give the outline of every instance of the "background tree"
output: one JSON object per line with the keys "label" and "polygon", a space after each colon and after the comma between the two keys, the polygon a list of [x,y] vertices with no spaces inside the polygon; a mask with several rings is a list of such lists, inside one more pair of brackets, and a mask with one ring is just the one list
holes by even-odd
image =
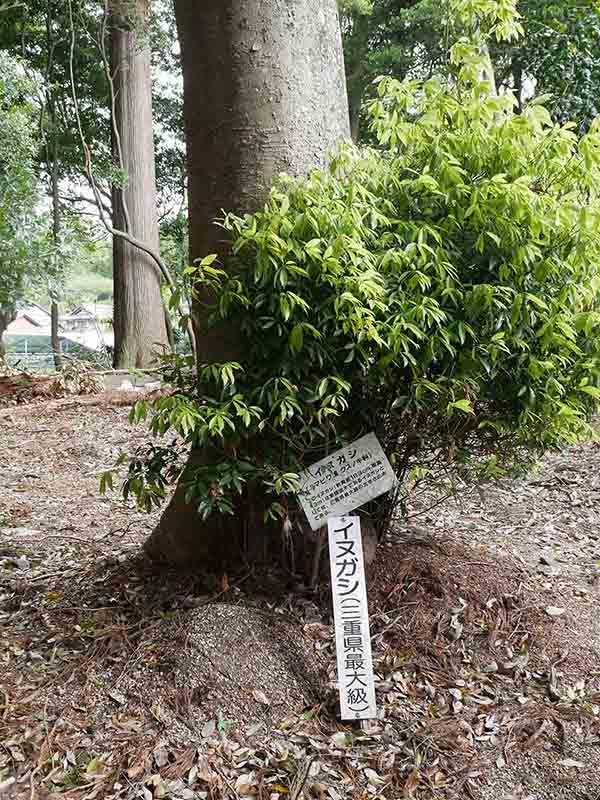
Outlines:
{"label": "background tree", "polygon": [[[65,184],[80,182],[83,175],[83,156],[75,124],[70,91],[70,61],[74,60],[74,69],[87,89],[81,102],[80,115],[88,137],[93,144],[97,167],[107,169],[109,162],[109,126],[106,116],[98,113],[99,107],[106,106],[107,95],[101,63],[93,49],[84,45],[71,50],[71,25],[68,4],[54,0],[33,0],[25,4],[15,4],[0,12],[0,47],[18,55],[38,89],[36,103],[38,107],[40,135],[38,156],[41,180],[50,208],[48,223],[53,255],[52,270],[47,285],[51,306],[52,345],[56,366],[60,368],[60,351],[58,337],[59,302],[65,266],[65,241],[68,237],[64,217],[65,203],[62,190]],[[97,16],[82,3],[78,6],[79,18],[91,27],[97,24]]]}
{"label": "background tree", "polygon": [[3,355],[2,336],[7,327],[15,316],[17,303],[24,297],[27,286],[39,277],[38,263],[35,258],[40,230],[36,212],[36,205],[38,201],[35,161],[36,146],[34,108],[31,99],[34,88],[16,61],[4,53],[0,53],[0,359]]}
{"label": "background tree", "polygon": [[528,96],[550,94],[549,108],[555,120],[563,123],[568,120],[576,122],[582,131],[586,130],[599,112],[598,87],[600,80],[600,10],[594,0],[564,0],[559,3],[548,0],[522,0],[519,7],[525,32],[523,38],[513,43],[493,46],[492,56],[495,62],[499,88],[508,87],[513,89],[520,109]]}
{"label": "background tree", "polygon": [[[106,3],[95,0],[73,0],[65,4],[52,0],[34,0],[26,5],[16,4],[0,11],[0,48],[19,53],[29,73],[38,78],[40,89],[37,99],[43,133],[39,154],[42,183],[52,210],[49,226],[52,234],[61,245],[55,249],[56,277],[44,293],[48,300],[62,292],[68,297],[73,296],[67,285],[69,257],[73,255],[72,242],[80,239],[83,229],[89,231],[90,242],[96,239],[103,226],[82,226],[76,219],[104,221],[105,236],[118,228],[113,226],[111,186],[118,195],[128,174],[116,157],[113,165],[113,143],[111,119],[109,16]],[[162,170],[161,187],[164,191],[159,203],[168,214],[174,208],[173,193],[175,184],[181,190],[182,180],[173,178],[178,158],[181,163],[181,147],[172,133],[179,108],[168,100],[157,130],[163,131],[159,166]],[[156,321],[161,333],[146,338],[148,360],[156,341],[164,341],[165,322],[161,296],[154,291],[151,301],[146,293],[135,306],[145,309],[145,318]],[[163,22],[169,16],[164,3],[156,0],[161,22],[153,18],[151,33],[137,38],[146,48],[151,40],[167,54],[172,27]],[[138,179],[142,162],[146,172],[153,167],[153,157],[147,153],[141,161],[129,153],[135,164],[131,168]],[[118,283],[119,298],[125,294],[131,299],[131,281]],[[133,135],[136,144],[148,144],[150,126],[144,126],[144,136]],[[124,25],[124,34],[137,32],[130,19]],[[142,280],[132,288],[144,292],[148,281]],[[130,252],[130,245],[115,245],[117,252]],[[122,317],[118,310],[132,303],[117,301],[117,319]],[[134,256],[145,263],[148,256],[140,251]],[[180,193],[175,213],[179,213],[183,201]],[[159,252],[154,231],[152,251]],[[129,118],[133,126],[137,125],[137,115]],[[126,3],[128,11],[136,12],[131,3]],[[149,191],[143,195],[149,207]],[[118,322],[117,339],[121,338]]]}
{"label": "background tree", "polygon": [[153,88],[153,113],[155,133],[156,171],[161,223],[181,216],[186,219],[187,183],[185,156],[185,140],[183,116],[183,83],[177,33],[172,0],[154,0],[151,4],[151,24],[150,28]]}
{"label": "background tree", "polygon": [[440,36],[443,6],[430,0],[340,0],[339,5],[340,9],[352,136],[354,141],[358,141],[360,134],[361,110],[373,81],[381,75],[389,75],[398,79],[404,78],[409,72],[417,73],[430,72],[443,53]]}
{"label": "background tree", "polygon": [[[516,41],[494,41],[490,43],[490,53],[498,91],[513,90],[520,109],[525,100],[535,95],[552,94],[550,109],[556,121],[574,120],[585,131],[597,113],[597,87],[600,76],[600,14],[595,0],[567,0],[557,3],[552,0],[522,0],[518,5],[525,36]],[[449,47],[460,32],[453,21],[450,0],[340,0],[345,57],[353,135],[354,140],[368,135],[365,125],[360,129],[360,111],[365,101],[373,97],[372,81],[382,74],[402,80],[406,76],[417,78],[453,71],[448,59]]]}
{"label": "background tree", "polygon": [[[115,0],[112,6],[111,37],[112,88],[114,121],[113,154],[116,164],[123,172],[124,186],[113,185],[113,226],[143,242],[158,254],[160,249],[154,154],[150,44],[148,26],[149,4],[147,0],[137,0],[132,9],[132,3]],[[119,236],[113,238],[115,295],[114,316],[115,338],[115,366],[119,368],[145,367],[153,364],[156,349],[168,347],[166,319],[161,296],[161,275],[156,263],[149,255]]]}

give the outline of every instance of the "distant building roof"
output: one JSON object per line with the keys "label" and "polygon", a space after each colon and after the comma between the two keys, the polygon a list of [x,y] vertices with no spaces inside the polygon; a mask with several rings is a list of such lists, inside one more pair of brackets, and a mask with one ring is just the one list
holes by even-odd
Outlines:
{"label": "distant building roof", "polygon": [[32,331],[36,331],[43,327],[40,323],[26,313],[22,313],[17,316],[8,326],[6,330],[7,335]]}
{"label": "distant building roof", "polygon": [[51,315],[49,311],[37,303],[32,303],[17,310],[17,319],[22,316],[27,317],[33,324],[41,326],[48,325],[50,321]]}
{"label": "distant building roof", "polygon": [[112,304],[102,303],[83,303],[72,310],[68,316],[69,318],[74,317],[89,316],[100,320],[113,318],[113,308]]}

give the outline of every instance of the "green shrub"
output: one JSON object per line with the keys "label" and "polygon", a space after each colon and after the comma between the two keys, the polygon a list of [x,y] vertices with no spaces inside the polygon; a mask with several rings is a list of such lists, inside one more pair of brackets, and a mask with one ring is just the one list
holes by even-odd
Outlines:
{"label": "green shrub", "polygon": [[[193,278],[214,289],[217,300],[209,322],[237,329],[237,362],[202,364],[197,378],[189,359],[171,358],[165,370],[175,392],[151,405],[150,429],[159,437],[175,431],[189,446],[209,449],[207,464],[188,467],[184,476],[190,501],[204,514],[230,512],[245,483],[259,483],[274,496],[271,513],[287,514],[298,472],[333,449],[375,429],[401,480],[436,481],[450,472],[474,481],[530,461],[541,451],[566,444],[590,433],[589,421],[600,397],[599,322],[600,125],[579,140],[569,126],[555,126],[541,101],[530,104],[521,116],[514,114],[512,96],[495,97],[477,76],[482,57],[477,42],[462,40],[451,53],[460,71],[456,83],[381,80],[369,117],[381,147],[360,151],[346,144],[325,171],[315,171],[307,179],[280,178],[263,209],[245,219],[229,213],[222,222],[232,241],[232,253],[223,270],[209,257],[192,270]],[[160,499],[179,471],[173,448],[154,445],[148,456],[133,461],[125,488],[148,507]],[[141,402],[132,414],[142,420],[150,409]]]}

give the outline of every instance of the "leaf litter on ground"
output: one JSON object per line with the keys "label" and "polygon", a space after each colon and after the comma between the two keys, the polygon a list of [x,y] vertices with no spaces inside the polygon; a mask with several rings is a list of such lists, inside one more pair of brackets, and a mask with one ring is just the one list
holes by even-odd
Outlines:
{"label": "leaf litter on ground", "polygon": [[[598,600],[600,449],[592,443],[546,457],[538,472],[521,481],[505,480],[428,512],[436,498],[420,496],[409,508],[419,523],[398,524],[371,574],[369,589],[379,717],[361,726],[338,721],[335,685],[335,653],[327,587],[317,596],[292,591],[286,577],[273,572],[229,577],[229,591],[223,595],[221,576],[159,572],[141,556],[140,545],[156,520],[113,498],[98,497],[97,476],[123,445],[144,437],[128,425],[126,408],[103,400],[72,399],[8,410],[0,419],[0,454],[6,467],[0,502],[0,788],[6,797],[147,798],[426,798],[589,798],[600,794],[600,708]],[[559,569],[544,573],[550,555]]]}

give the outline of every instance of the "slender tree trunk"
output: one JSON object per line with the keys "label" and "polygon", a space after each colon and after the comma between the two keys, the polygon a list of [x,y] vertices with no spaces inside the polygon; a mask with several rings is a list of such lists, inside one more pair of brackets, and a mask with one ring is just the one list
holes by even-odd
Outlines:
{"label": "slender tree trunk", "polygon": [[514,92],[517,103],[517,113],[520,114],[523,112],[523,66],[519,59],[514,59],[512,66],[514,82]]}
{"label": "slender tree trunk", "polygon": [[348,95],[349,105],[350,129],[351,137],[354,143],[358,143],[360,136],[360,115],[362,103],[362,92],[357,86],[354,91],[350,91]]}
{"label": "slender tree trunk", "polygon": [[0,307],[0,367],[5,360],[6,354],[5,345],[3,339],[6,330],[15,317],[16,316],[16,312],[15,308],[11,306]]}
{"label": "slender tree trunk", "polygon": [[[126,231],[158,252],[159,248],[159,231],[156,206],[156,189],[152,105],[150,51],[145,32],[149,9],[149,0],[113,0],[112,7],[111,53],[114,91],[113,154],[115,164],[124,171],[125,185],[113,187],[113,222],[115,228]],[[157,351],[168,346],[168,336],[160,288],[160,277],[152,258],[116,236],[113,241],[114,277],[114,300],[115,368],[146,367],[153,363]]]}
{"label": "slender tree trunk", "polygon": [[[61,258],[59,253],[61,230],[61,216],[59,190],[58,138],[56,132],[56,121],[54,117],[54,107],[52,107],[52,114],[54,134],[53,159],[51,173],[52,211],[52,239],[57,259]],[[57,372],[62,371],[62,363],[59,332],[59,308],[56,296],[52,293],[51,306],[51,345],[54,361],[54,365]]]}
{"label": "slender tree trunk", "polygon": [[482,46],[484,57],[486,63],[481,72],[481,80],[489,82],[491,91],[490,94],[495,98],[498,94],[498,86],[496,80],[495,70],[487,42],[483,42]]}
{"label": "slender tree trunk", "polygon": [[52,300],[50,305],[51,323],[51,345],[53,354],[55,370],[59,373],[62,369],[62,360],[60,344],[59,323],[59,306],[56,300]]}
{"label": "slender tree trunk", "polygon": [[[330,149],[349,134],[348,110],[336,0],[202,0],[176,0],[175,5],[182,53],[189,189],[190,247],[192,260],[212,253],[225,254],[228,249],[220,228],[212,224],[223,208],[243,213],[255,211],[263,202],[275,175],[282,171],[294,175],[306,173],[311,166],[323,164]],[[242,541],[252,539],[262,549],[265,535],[262,517],[263,501],[260,496],[247,497],[235,518],[215,515],[202,524],[194,508],[185,503],[184,490],[179,487],[145,548],[152,557],[183,564],[218,561],[237,555]],[[236,343],[231,331],[222,327],[206,330],[202,295],[194,299],[193,310],[199,362],[235,357]],[[189,464],[205,463],[211,454],[193,451]]]}
{"label": "slender tree trunk", "polygon": [[167,338],[169,347],[173,352],[175,349],[175,335],[172,323],[167,307],[163,303],[163,311],[165,320],[165,324],[167,333]]}
{"label": "slender tree trunk", "polygon": [[360,115],[365,89],[365,64],[369,51],[369,38],[371,30],[372,20],[371,15],[355,12],[352,16],[352,22],[347,33],[344,44],[345,56],[345,65],[348,94],[351,138],[357,144],[360,136]]}

